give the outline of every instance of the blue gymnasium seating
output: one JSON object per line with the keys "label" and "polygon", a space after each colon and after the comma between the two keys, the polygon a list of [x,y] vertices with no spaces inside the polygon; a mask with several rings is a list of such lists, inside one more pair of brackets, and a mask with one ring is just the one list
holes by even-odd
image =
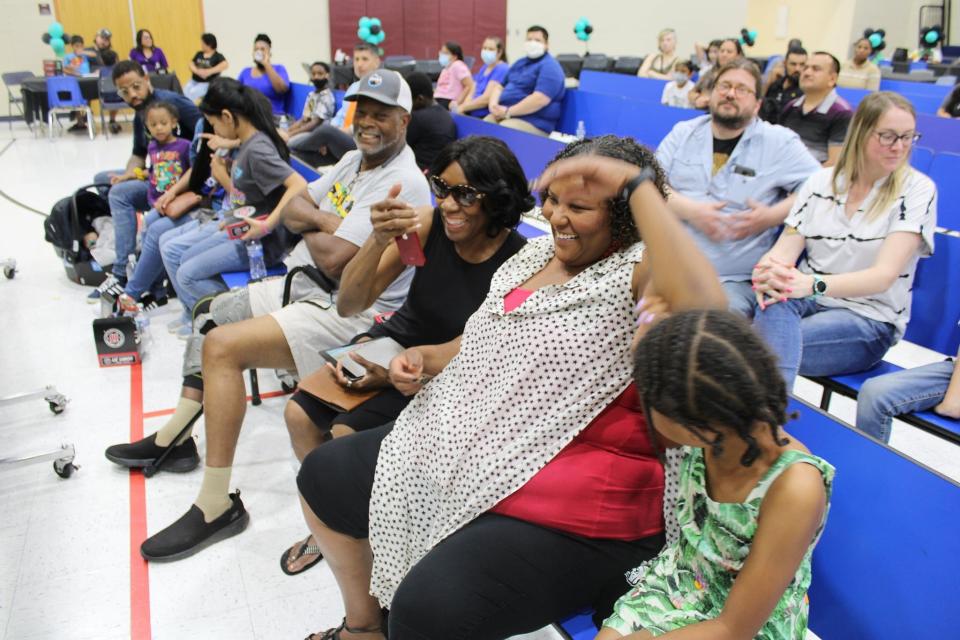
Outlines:
{"label": "blue gymnasium seating", "polygon": [[528,180],[533,180],[539,176],[549,161],[565,146],[561,143],[548,138],[506,128],[471,117],[455,114],[453,116],[457,129],[457,137],[461,138],[471,135],[482,135],[495,137],[504,141],[518,158]]}
{"label": "blue gymnasium seating", "polygon": [[[315,88],[309,84],[291,82],[289,91],[285,96],[284,104],[285,112],[294,120],[299,119],[302,115],[304,104],[307,97]],[[335,105],[338,110],[342,103],[342,99],[345,92],[340,90],[334,90]]]}
{"label": "blue gymnasium seating", "polygon": [[960,153],[960,121],[936,116],[931,114],[917,113],[917,130],[922,136],[922,144],[938,153],[946,152],[955,153]]}
{"label": "blue gymnasium seating", "polygon": [[[939,638],[956,637],[956,621],[949,603],[955,591],[953,583],[960,567],[960,544],[955,534],[960,504],[960,486],[800,400],[791,399],[789,410],[799,412],[799,419],[790,422],[785,429],[837,469],[826,529],[813,554],[809,628],[823,640],[892,640],[902,638]],[[573,640],[592,640],[596,632],[589,613],[581,613],[558,623]]]}
{"label": "blue gymnasium seating", "polygon": [[925,174],[929,175],[930,166],[935,154],[933,150],[926,147],[917,146],[912,149],[910,161],[912,167]]}
{"label": "blue gymnasium seating", "polygon": [[954,153],[937,153],[932,159],[928,173],[929,177],[936,183],[938,191],[938,226],[944,228],[952,230],[960,230],[960,154]]}
{"label": "blue gymnasium seating", "polygon": [[580,76],[579,83],[579,90],[585,92],[619,96],[625,98],[659,103],[665,85],[667,81],[649,78],[642,78],[620,74],[592,71],[583,71]]}

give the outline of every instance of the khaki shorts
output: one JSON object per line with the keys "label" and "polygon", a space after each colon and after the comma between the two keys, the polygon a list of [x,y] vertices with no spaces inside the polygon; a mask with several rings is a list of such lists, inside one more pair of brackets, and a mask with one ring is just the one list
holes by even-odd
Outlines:
{"label": "khaki shorts", "polygon": [[360,314],[344,318],[339,315],[335,307],[329,300],[307,300],[295,302],[270,314],[281,327],[290,349],[300,378],[307,376],[319,369],[326,363],[320,352],[335,347],[346,344],[358,334],[366,331],[373,325],[376,312],[372,308]]}

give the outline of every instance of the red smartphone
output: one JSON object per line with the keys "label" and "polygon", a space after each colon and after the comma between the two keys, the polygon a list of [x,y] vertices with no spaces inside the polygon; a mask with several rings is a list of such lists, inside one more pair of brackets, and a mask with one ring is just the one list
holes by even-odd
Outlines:
{"label": "red smartphone", "polygon": [[251,206],[245,206],[236,209],[230,213],[226,220],[227,223],[224,228],[228,236],[232,240],[238,240],[249,230],[250,225],[247,219],[256,215],[256,209]]}
{"label": "red smartphone", "polygon": [[404,265],[413,266],[423,266],[426,260],[420,242],[418,234],[415,231],[395,238],[398,248],[401,261]]}

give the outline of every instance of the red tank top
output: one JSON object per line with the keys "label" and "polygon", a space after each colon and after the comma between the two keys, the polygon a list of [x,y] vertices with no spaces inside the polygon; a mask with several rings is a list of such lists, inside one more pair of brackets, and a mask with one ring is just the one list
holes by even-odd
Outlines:
{"label": "red tank top", "polygon": [[[651,442],[643,411],[639,410],[635,387],[632,383],[625,391],[522,487],[492,508],[492,512],[591,538],[634,540],[657,534],[663,530],[664,472]],[[516,288],[504,297],[504,306],[507,313],[521,305],[532,292]]]}

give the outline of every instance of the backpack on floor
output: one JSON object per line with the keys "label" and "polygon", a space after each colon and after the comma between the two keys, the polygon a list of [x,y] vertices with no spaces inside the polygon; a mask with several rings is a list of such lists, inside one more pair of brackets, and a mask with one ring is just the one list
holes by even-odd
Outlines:
{"label": "backpack on floor", "polygon": [[55,251],[63,262],[67,276],[71,281],[88,286],[97,286],[106,278],[110,265],[99,265],[93,258],[83,239],[84,235],[94,230],[92,221],[98,217],[111,215],[108,200],[97,191],[98,187],[109,189],[109,185],[90,184],[80,188],[70,196],[62,199],[55,204],[44,223],[45,240],[53,245]]}

